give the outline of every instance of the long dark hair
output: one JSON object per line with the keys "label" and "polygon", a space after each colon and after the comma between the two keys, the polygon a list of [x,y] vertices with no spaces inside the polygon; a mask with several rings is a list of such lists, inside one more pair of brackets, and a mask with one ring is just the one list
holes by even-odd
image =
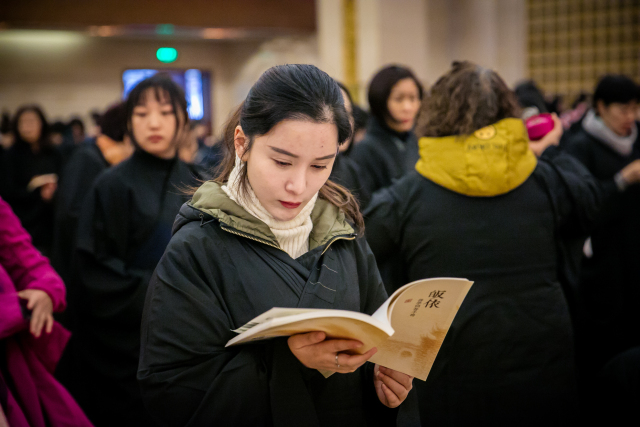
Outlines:
{"label": "long dark hair", "polygon": [[395,121],[388,109],[388,102],[393,86],[401,80],[411,78],[415,83],[418,89],[420,101],[423,99],[423,87],[411,70],[405,67],[397,65],[392,65],[384,68],[377,72],[371,81],[368,92],[368,99],[370,108],[370,112],[384,127],[388,119]]}
{"label": "long dark hair", "polygon": [[[338,144],[341,145],[351,137],[352,127],[344,105],[340,88],[330,76],[313,65],[297,64],[289,64],[270,68],[262,75],[250,90],[245,100],[232,115],[225,128],[223,143],[224,147],[224,159],[217,171],[215,182],[226,183],[234,167],[236,155],[234,141],[235,128],[239,125],[247,139],[246,153],[251,150],[255,137],[267,134],[274,126],[285,120],[303,120],[318,123],[328,123],[335,124],[338,132]],[[319,196],[342,210],[355,224],[359,230],[364,230],[364,224],[357,202],[352,194],[345,188],[328,179],[319,192]],[[240,190],[246,191],[248,183],[247,168],[243,168],[240,178]]]}
{"label": "long dark hair", "polygon": [[420,116],[424,119],[418,125],[417,136],[437,137],[459,135],[469,135],[477,130],[497,122],[503,119],[519,117],[519,108],[515,95],[496,72],[467,61],[453,63],[452,69],[439,79],[432,87],[426,101],[423,106],[427,113]]}
{"label": "long dark hair", "polygon": [[135,107],[141,105],[145,101],[144,96],[145,92],[149,89],[153,89],[156,100],[160,102],[167,99],[174,109],[173,113],[176,119],[176,128],[174,138],[179,132],[181,127],[189,123],[186,98],[184,92],[178,84],[174,82],[168,74],[162,73],[158,73],[138,83],[131,91],[126,101],[126,120],[127,132],[133,143],[138,146],[133,133],[132,118]]}
{"label": "long dark hair", "polygon": [[12,123],[12,129],[16,144],[23,145],[31,145],[22,139],[18,129],[19,118],[26,112],[34,112],[39,118],[41,122],[41,131],[39,139],[36,143],[39,150],[47,149],[53,147],[50,138],[50,129],[42,108],[36,105],[26,105],[19,108],[15,114]]}

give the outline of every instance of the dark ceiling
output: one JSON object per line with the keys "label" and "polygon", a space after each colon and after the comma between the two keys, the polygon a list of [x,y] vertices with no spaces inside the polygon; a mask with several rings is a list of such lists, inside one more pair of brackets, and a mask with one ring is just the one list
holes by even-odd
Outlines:
{"label": "dark ceiling", "polygon": [[66,0],[5,0],[0,10],[0,25],[5,28],[32,28],[79,29],[94,26],[118,26],[122,28],[138,28],[163,24],[170,24],[176,28],[217,28],[302,33],[314,32],[316,27],[315,0],[309,0]]}

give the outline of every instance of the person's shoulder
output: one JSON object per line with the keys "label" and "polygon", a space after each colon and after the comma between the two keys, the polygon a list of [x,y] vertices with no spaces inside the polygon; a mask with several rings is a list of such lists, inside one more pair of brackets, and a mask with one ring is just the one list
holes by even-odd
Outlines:
{"label": "person's shoulder", "polygon": [[203,260],[202,262],[206,264],[217,264],[227,257],[223,253],[227,246],[225,242],[228,237],[236,238],[222,230],[218,220],[207,214],[202,213],[185,202],[177,216],[173,226],[173,234],[171,239],[167,248],[167,253],[173,253],[173,257],[194,257]]}
{"label": "person's shoulder", "polygon": [[585,150],[590,148],[594,146],[596,142],[595,138],[588,134],[582,126],[576,130],[568,137],[562,148],[570,152],[574,150]]}
{"label": "person's shoulder", "polygon": [[376,167],[375,165],[382,163],[384,154],[380,147],[380,139],[375,136],[368,135],[354,146],[349,157],[352,161],[359,165],[362,165],[363,170],[370,170]]}
{"label": "person's shoulder", "polygon": [[114,166],[109,167],[100,173],[96,179],[94,188],[99,191],[116,191],[130,186],[131,182],[129,178],[130,172],[130,158]]}
{"label": "person's shoulder", "polygon": [[388,187],[388,191],[394,194],[396,198],[405,199],[410,199],[414,193],[421,191],[428,187],[432,182],[414,170],[411,170],[396,181],[392,185]]}
{"label": "person's shoulder", "polygon": [[178,159],[178,164],[181,169],[186,172],[189,177],[196,182],[200,183],[207,180],[212,178],[211,174],[206,168],[201,165],[192,163],[188,163]]}
{"label": "person's shoulder", "polygon": [[371,200],[364,211],[365,217],[373,211],[378,209],[383,205],[386,211],[388,208],[398,212],[405,212],[405,207],[410,203],[417,199],[415,196],[416,193],[423,190],[422,188],[425,184],[426,179],[414,171],[411,171],[390,186],[381,188],[373,194]]}
{"label": "person's shoulder", "polygon": [[105,166],[105,162],[104,159],[99,152],[99,148],[94,145],[90,145],[82,145],[75,149],[69,158],[66,168],[75,169],[73,168],[85,169]]}

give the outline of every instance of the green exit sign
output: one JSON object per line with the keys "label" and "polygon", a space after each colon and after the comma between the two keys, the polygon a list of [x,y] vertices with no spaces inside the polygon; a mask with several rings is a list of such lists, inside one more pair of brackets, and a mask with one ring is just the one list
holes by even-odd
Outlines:
{"label": "green exit sign", "polygon": [[162,47],[157,50],[156,55],[157,59],[161,62],[166,63],[170,63],[175,61],[178,57],[178,53],[175,48],[167,47]]}

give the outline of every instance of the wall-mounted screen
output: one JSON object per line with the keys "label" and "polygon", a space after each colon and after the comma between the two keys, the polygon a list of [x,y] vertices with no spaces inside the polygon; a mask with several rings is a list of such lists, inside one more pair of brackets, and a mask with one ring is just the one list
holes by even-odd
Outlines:
{"label": "wall-mounted screen", "polygon": [[123,89],[123,100],[127,97],[130,92],[139,82],[160,72],[168,74],[184,91],[187,103],[188,113],[191,120],[201,120],[209,123],[211,119],[211,82],[210,73],[202,70],[196,69],[178,70],[180,69],[127,69],[122,73]]}

